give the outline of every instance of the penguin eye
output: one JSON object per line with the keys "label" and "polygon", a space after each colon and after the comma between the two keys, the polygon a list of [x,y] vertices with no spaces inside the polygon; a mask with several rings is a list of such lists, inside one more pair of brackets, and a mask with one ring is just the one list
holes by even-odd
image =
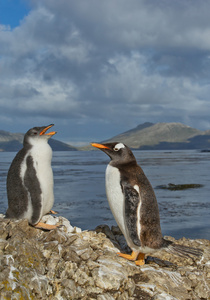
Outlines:
{"label": "penguin eye", "polygon": [[125,145],[121,143],[118,143],[118,145],[117,143],[113,149],[114,151],[118,151],[123,148],[125,148]]}
{"label": "penguin eye", "polygon": [[119,151],[120,149],[121,148],[114,147],[113,150],[115,151]]}

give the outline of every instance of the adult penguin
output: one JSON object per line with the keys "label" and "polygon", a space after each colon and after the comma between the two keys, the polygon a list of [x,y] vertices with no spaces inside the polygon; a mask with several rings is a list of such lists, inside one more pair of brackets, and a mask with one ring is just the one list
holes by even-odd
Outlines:
{"label": "adult penguin", "polygon": [[27,219],[30,224],[37,228],[45,229],[49,230],[54,229],[58,226],[55,225],[50,225],[40,222],[42,216],[50,212],[54,203],[53,180],[53,174],[51,165],[52,155],[52,150],[48,143],[49,138],[53,136],[56,132],[54,131],[47,133],[47,130],[51,128],[53,124],[40,127],[35,127],[27,131],[24,137],[23,147],[17,154],[12,162],[8,172],[7,183],[8,209],[6,213],[6,218],[17,219]]}
{"label": "adult penguin", "polygon": [[107,154],[111,159],[111,160],[106,169],[106,192],[110,208],[118,225],[124,236],[128,245],[132,251],[131,255],[128,254],[118,253],[118,255],[129,260],[134,260],[137,265],[143,265],[145,262],[145,254],[148,253],[154,252],[162,248],[166,248],[169,251],[176,254],[187,256],[190,254],[200,256],[203,252],[199,249],[191,248],[176,244],[164,239],[161,232],[158,204],[155,195],[154,191],[149,181],[141,168],[137,163],[132,152],[125,144],[118,142],[104,144],[92,143],[92,146],[98,148]]}

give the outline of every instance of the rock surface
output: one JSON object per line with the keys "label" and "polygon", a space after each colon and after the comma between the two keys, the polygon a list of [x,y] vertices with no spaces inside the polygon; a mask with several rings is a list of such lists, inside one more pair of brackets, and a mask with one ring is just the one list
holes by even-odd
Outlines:
{"label": "rock surface", "polygon": [[[163,250],[147,257],[147,262],[143,267],[138,267],[133,263],[117,256],[117,251],[129,251],[124,240],[117,227],[111,229],[106,225],[97,227],[95,231],[83,231],[70,225],[69,221],[62,217],[53,217],[49,215],[44,217],[43,221],[51,224],[58,223],[64,226],[52,231],[43,231],[29,226],[26,220],[13,221],[0,217],[0,299],[51,299],[55,300],[66,299],[108,300],[116,299],[120,300],[127,299],[131,300],[136,299],[179,299],[210,299],[210,240],[189,240],[184,238],[175,242],[179,244],[199,248],[204,251],[203,256],[197,259],[185,258],[173,255]],[[169,236],[168,239],[174,240]]]}

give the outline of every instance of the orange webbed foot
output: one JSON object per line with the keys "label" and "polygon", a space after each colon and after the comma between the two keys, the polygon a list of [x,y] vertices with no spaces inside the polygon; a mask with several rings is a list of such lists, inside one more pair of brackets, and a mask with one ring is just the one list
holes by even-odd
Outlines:
{"label": "orange webbed foot", "polygon": [[139,253],[136,261],[135,262],[136,265],[139,266],[143,266],[145,263],[145,254],[143,253]]}
{"label": "orange webbed foot", "polygon": [[144,253],[140,253],[133,251],[132,252],[129,256],[129,254],[119,253],[121,252],[117,253],[118,255],[119,256],[124,258],[128,260],[135,261],[135,263],[137,266],[141,266],[145,264],[145,255]]}
{"label": "orange webbed foot", "polygon": [[119,253],[121,252],[116,253],[118,254],[118,256],[125,258],[125,259],[135,261],[137,259],[138,253],[139,252],[131,251],[133,252],[129,255],[130,254]]}
{"label": "orange webbed foot", "polygon": [[47,213],[50,214],[58,214],[58,212],[51,210]]}
{"label": "orange webbed foot", "polygon": [[35,225],[32,225],[36,228],[46,230],[53,230],[62,226],[63,225],[52,225],[41,222],[39,222]]}

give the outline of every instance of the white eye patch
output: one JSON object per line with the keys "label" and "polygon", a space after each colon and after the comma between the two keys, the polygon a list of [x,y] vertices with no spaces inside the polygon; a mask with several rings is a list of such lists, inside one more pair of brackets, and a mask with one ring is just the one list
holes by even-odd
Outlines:
{"label": "white eye patch", "polygon": [[125,148],[125,145],[123,143],[119,143],[115,145],[114,150],[114,151],[118,151],[123,148]]}

